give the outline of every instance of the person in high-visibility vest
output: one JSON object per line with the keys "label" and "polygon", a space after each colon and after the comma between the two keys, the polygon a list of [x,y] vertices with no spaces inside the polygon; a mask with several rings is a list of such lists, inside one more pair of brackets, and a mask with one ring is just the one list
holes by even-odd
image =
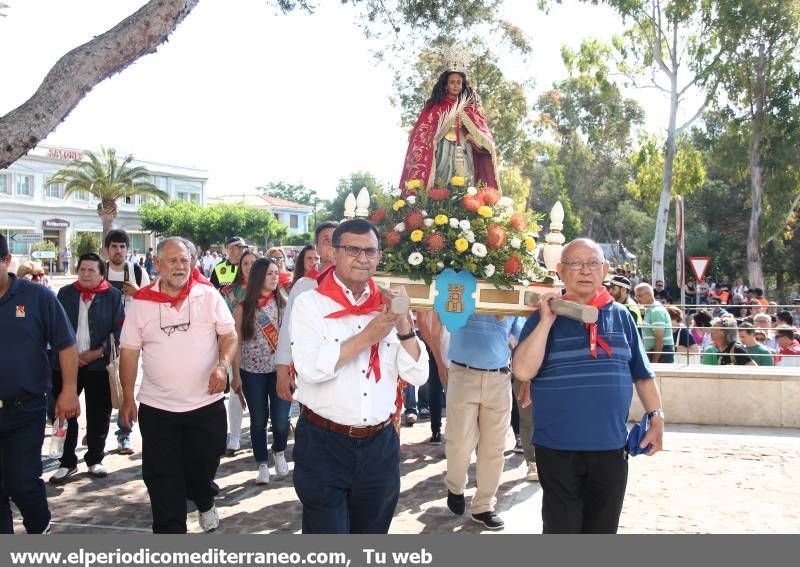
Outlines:
{"label": "person in high-visibility vest", "polygon": [[210,281],[218,289],[233,282],[234,280],[240,259],[244,250],[247,246],[243,238],[235,236],[228,239],[226,243],[228,254],[227,261],[219,262],[213,269]]}

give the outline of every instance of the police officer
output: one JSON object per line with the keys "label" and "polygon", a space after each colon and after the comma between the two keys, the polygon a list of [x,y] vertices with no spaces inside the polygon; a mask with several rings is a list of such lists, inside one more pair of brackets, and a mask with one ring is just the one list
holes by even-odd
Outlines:
{"label": "police officer", "polygon": [[219,289],[233,282],[238,266],[239,262],[244,250],[247,246],[243,238],[235,236],[228,239],[226,243],[228,255],[227,261],[219,262],[212,271],[211,282],[217,289]]}

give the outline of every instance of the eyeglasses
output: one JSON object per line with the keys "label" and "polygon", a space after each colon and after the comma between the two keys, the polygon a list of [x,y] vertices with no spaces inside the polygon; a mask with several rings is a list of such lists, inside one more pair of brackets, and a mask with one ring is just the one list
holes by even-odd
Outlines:
{"label": "eyeglasses", "polygon": [[187,301],[187,306],[189,317],[189,319],[185,322],[167,326],[163,325],[163,320],[162,311],[167,307],[161,303],[159,311],[159,325],[162,332],[168,336],[171,336],[175,331],[186,332],[190,326],[191,322],[191,306]]}
{"label": "eyeglasses", "polygon": [[285,258],[283,257],[269,257],[269,261],[270,260],[275,263],[283,263],[285,262]]}
{"label": "eyeglasses", "polygon": [[597,260],[592,260],[587,262],[577,261],[562,261],[561,264],[566,267],[571,271],[577,272],[581,270],[585,267],[592,271],[599,271],[605,263]]}
{"label": "eyeglasses", "polygon": [[358,258],[363,251],[367,259],[376,259],[380,252],[378,248],[371,247],[367,248],[363,248],[354,246],[345,246],[341,245],[339,246],[335,246],[336,249],[344,249],[347,255],[354,258]]}

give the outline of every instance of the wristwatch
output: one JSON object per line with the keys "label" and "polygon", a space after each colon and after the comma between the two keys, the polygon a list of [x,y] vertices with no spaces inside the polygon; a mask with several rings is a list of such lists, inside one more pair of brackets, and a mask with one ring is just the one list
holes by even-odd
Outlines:
{"label": "wristwatch", "polygon": [[660,409],[657,409],[647,413],[648,417],[651,419],[654,417],[661,417],[662,419],[666,418],[663,410],[659,408]]}
{"label": "wristwatch", "polygon": [[410,332],[406,334],[397,334],[397,338],[401,341],[410,339],[416,337],[416,333],[414,329],[412,328]]}

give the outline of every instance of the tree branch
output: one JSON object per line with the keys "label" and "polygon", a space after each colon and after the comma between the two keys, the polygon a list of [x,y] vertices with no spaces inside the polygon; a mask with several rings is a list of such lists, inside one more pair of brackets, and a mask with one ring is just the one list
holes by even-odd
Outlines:
{"label": "tree branch", "polygon": [[800,201],[800,192],[796,195],[789,208],[786,216],[786,220],[782,223],[772,236],[769,237],[764,244],[765,246],[774,241],[777,237],[782,231],[785,226],[790,222],[796,207]]}
{"label": "tree branch", "polygon": [[676,129],[676,133],[680,134],[697,119],[703,112],[710,101],[716,89],[716,84],[710,89],[704,101],[700,106],[694,115],[688,120],[684,122],[681,126]]}
{"label": "tree branch", "polygon": [[152,0],[111,29],[62,56],[50,70],[33,96],[20,106],[0,118],[0,169],[5,168],[34,147],[60,124],[94,86],[116,73],[121,71],[144,55],[155,52],[157,48],[196,6],[199,0]]}

